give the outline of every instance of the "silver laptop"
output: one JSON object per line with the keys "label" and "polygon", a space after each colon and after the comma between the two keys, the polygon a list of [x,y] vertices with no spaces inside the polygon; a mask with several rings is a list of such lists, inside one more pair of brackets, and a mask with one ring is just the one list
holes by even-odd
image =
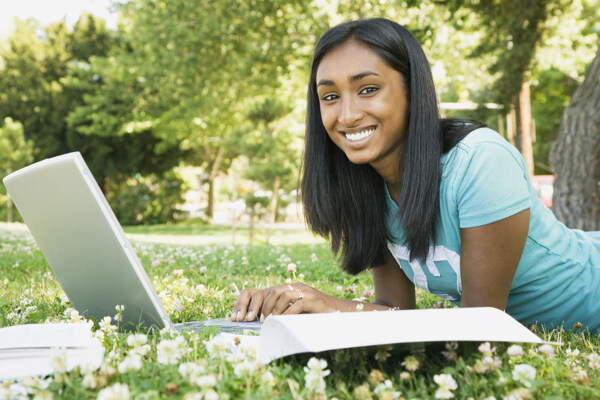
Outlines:
{"label": "silver laptop", "polygon": [[87,318],[93,318],[98,322],[105,316],[115,316],[117,305],[125,305],[121,326],[127,329],[134,329],[138,326],[163,328],[169,326],[177,330],[190,329],[198,330],[208,326],[218,326],[220,331],[237,332],[247,329],[257,331],[261,328],[259,322],[233,323],[226,318],[177,324],[172,324],[143,267],[113,212],[79,152],[74,152],[38,162],[13,173],[2,179],[8,192],[74,308]]}

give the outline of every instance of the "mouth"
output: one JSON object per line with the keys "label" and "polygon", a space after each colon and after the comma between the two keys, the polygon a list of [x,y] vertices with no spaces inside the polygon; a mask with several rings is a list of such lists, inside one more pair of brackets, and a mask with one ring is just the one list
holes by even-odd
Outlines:
{"label": "mouth", "polygon": [[343,132],[344,135],[348,140],[353,141],[358,141],[366,138],[370,136],[375,132],[376,128],[375,126],[370,126],[359,131],[353,132]]}

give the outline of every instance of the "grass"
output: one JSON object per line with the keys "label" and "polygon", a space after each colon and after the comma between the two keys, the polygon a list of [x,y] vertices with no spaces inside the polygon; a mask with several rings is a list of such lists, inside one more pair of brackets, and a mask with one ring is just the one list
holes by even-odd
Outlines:
{"label": "grass", "polygon": [[[484,399],[583,399],[600,398],[600,340],[598,336],[578,331],[545,331],[538,327],[536,333],[546,340],[564,344],[542,348],[532,345],[448,343],[409,352],[394,347],[346,350],[285,358],[264,366],[257,364],[251,351],[240,349],[235,353],[222,347],[209,330],[199,334],[145,331],[147,343],[132,344],[133,334],[117,334],[114,325],[105,323],[94,328],[105,349],[105,361],[98,370],[78,368],[66,373],[59,371],[48,377],[0,383],[0,398],[151,399],[165,398],[204,399],[260,399],[280,397],[290,399],[393,399],[463,398]],[[270,244],[247,245],[247,230],[240,228],[236,235],[237,244],[231,245],[231,228],[200,225],[126,228],[133,238],[133,244],[155,288],[174,322],[223,317],[228,315],[239,291],[244,287],[265,287],[284,283],[288,279],[303,281],[329,294],[350,299],[360,297],[373,301],[371,276],[367,273],[354,278],[341,272],[326,243],[301,230],[285,229],[276,231]],[[0,225],[0,326],[79,319],[30,236],[16,226]],[[418,291],[418,307],[427,308],[448,304],[429,294]],[[295,276],[287,270],[290,263],[296,264]],[[310,360],[313,356],[327,364]]]}

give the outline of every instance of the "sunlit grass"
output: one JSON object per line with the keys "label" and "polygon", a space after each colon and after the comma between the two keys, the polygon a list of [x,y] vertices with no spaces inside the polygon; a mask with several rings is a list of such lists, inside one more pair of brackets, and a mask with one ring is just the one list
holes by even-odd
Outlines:
{"label": "sunlit grass", "polygon": [[[209,332],[177,334],[166,332],[139,332],[147,335],[143,351],[131,344],[131,334],[115,334],[113,325],[105,324],[95,332],[105,347],[105,363],[97,370],[76,369],[66,374],[58,373],[46,378],[0,384],[0,398],[114,398],[148,399],[163,398],[205,399],[268,398],[411,399],[448,398],[499,399],[583,399],[600,398],[600,338],[583,332],[545,331],[538,327],[536,333],[548,342],[563,342],[563,346],[553,346],[467,343],[434,345],[410,352],[398,347],[345,350],[314,355],[301,355],[275,361],[266,366],[258,365],[251,350],[219,350],[220,343]],[[229,228],[205,226],[160,226],[126,229],[133,237],[133,244],[157,292],[174,322],[224,317],[228,315],[239,291],[244,287],[265,287],[284,283],[288,280],[302,281],[332,295],[348,299],[361,298],[373,301],[373,285],[369,273],[355,277],[344,274],[322,239],[310,242],[310,233],[286,230],[290,235],[279,244],[231,245]],[[0,227],[0,326],[53,321],[72,321],[78,318],[31,237],[20,229],[7,231],[6,224]],[[418,307],[449,306],[433,296],[418,290]],[[164,244],[142,239],[141,233],[159,238],[192,238],[191,244]],[[220,234],[226,241],[215,243]],[[311,356],[321,359],[309,362]]]}

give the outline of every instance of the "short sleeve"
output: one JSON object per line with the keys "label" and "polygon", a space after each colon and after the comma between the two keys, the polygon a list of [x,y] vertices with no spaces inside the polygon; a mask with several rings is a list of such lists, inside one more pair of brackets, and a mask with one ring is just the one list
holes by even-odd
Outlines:
{"label": "short sleeve", "polygon": [[523,159],[517,150],[495,141],[482,141],[469,148],[460,167],[454,183],[455,199],[458,210],[460,228],[466,228],[484,225],[504,219],[530,207],[531,203],[527,180],[527,169]]}

